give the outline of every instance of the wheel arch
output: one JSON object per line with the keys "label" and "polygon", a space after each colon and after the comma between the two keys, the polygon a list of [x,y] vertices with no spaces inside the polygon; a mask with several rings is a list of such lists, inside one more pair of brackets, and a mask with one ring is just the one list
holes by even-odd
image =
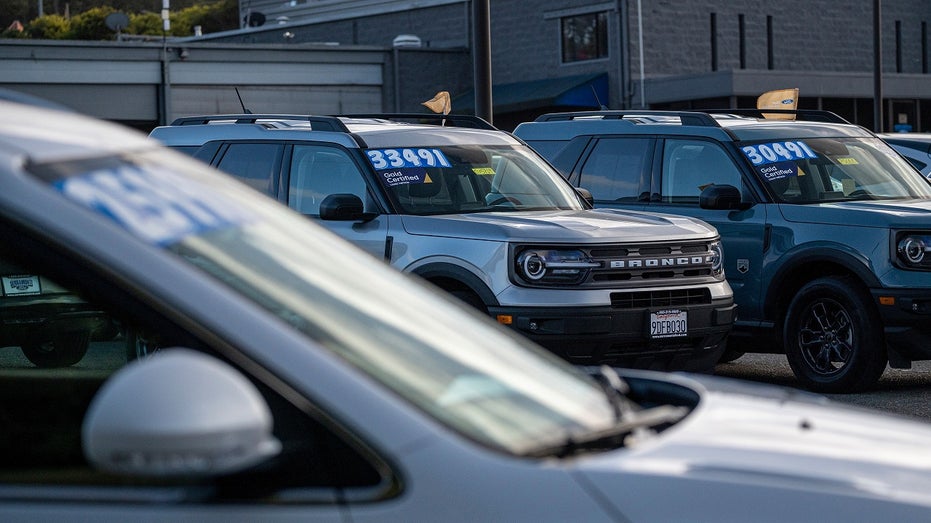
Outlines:
{"label": "wheel arch", "polygon": [[465,268],[454,264],[442,262],[433,262],[415,268],[411,272],[448,292],[461,291],[469,291],[475,293],[487,307],[492,306],[497,306],[498,302],[494,294],[481,278]]}
{"label": "wheel arch", "polygon": [[815,279],[827,276],[846,276],[853,277],[867,288],[882,286],[879,280],[869,268],[869,260],[834,247],[822,245],[816,245],[788,255],[790,259],[781,264],[768,281],[764,304],[764,316],[775,321],[777,326],[782,326],[790,301],[806,283]]}

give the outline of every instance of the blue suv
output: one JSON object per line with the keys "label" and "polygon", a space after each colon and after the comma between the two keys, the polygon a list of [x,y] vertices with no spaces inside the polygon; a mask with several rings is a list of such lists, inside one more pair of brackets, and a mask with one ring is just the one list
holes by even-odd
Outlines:
{"label": "blue suv", "polygon": [[575,185],[589,190],[597,207],[683,214],[701,219],[717,227],[724,244],[725,271],[740,311],[722,361],[734,360],[746,352],[785,353],[797,378],[805,387],[822,392],[848,392],[866,389],[877,381],[887,367],[909,368],[912,361],[931,358],[931,186],[906,160],[873,133],[824,111],[715,110],[711,111],[604,111],[548,114],[519,125],[513,133],[540,152]]}

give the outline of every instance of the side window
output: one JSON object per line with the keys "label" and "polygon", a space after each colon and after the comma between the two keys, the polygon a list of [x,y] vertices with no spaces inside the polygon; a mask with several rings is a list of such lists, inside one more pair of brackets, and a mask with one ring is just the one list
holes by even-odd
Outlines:
{"label": "side window", "polygon": [[719,145],[710,141],[672,139],[666,140],[663,157],[662,178],[662,201],[666,203],[681,203],[698,204],[700,192],[709,184],[732,185],[743,191],[740,171],[731,159]]}
{"label": "side window", "polygon": [[275,195],[275,181],[279,170],[282,146],[277,144],[267,143],[231,143],[217,166],[221,170],[228,173],[257,190],[268,195]]}
{"label": "side window", "polygon": [[[27,253],[17,244],[16,262],[11,261],[10,246],[0,245],[0,421],[0,499],[21,499],[21,488],[29,488],[32,500],[40,501],[47,495],[59,502],[113,499],[163,503],[187,503],[196,498],[206,503],[241,500],[273,502],[277,494],[285,491],[292,501],[311,500],[320,503],[333,503],[332,489],[355,489],[364,500],[385,490],[387,479],[378,470],[385,470],[373,455],[347,442],[354,439],[332,425],[306,413],[316,407],[294,404],[256,378],[252,380],[268,404],[274,420],[274,436],[283,444],[279,455],[240,473],[195,482],[187,478],[118,477],[95,470],[83,455],[81,423],[95,395],[110,376],[131,361],[147,358],[172,347],[186,347],[223,359],[209,345],[171,319],[172,313],[160,313],[143,304],[137,293],[124,291],[104,276],[80,268],[60,254]],[[55,279],[41,273],[33,259],[55,259]],[[196,387],[191,388],[191,401],[196,403]],[[321,488],[329,489],[330,494],[321,494]]]}
{"label": "side window", "polygon": [[336,147],[317,145],[294,145],[289,181],[288,203],[291,208],[308,215],[319,215],[320,204],[324,198],[332,194],[348,193],[358,195],[368,207],[367,187],[363,175],[347,152]]}
{"label": "side window", "polygon": [[598,141],[582,167],[579,185],[591,192],[595,201],[622,202],[635,202],[647,199],[647,194],[641,194],[646,190],[651,160],[651,140],[642,138],[606,138]]}

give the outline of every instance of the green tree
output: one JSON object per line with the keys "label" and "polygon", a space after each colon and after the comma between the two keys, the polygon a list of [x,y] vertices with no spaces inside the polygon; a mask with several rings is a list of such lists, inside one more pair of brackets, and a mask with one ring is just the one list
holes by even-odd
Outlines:
{"label": "green tree", "polygon": [[70,20],[71,29],[68,36],[69,39],[80,40],[109,40],[114,38],[114,32],[106,26],[105,21],[106,16],[117,11],[113,8],[108,6],[103,6],[90,9],[72,17]]}
{"label": "green tree", "polygon": [[46,15],[33,20],[26,25],[26,32],[30,38],[41,39],[66,39],[70,33],[70,24],[69,20],[59,15]]}
{"label": "green tree", "polygon": [[128,26],[124,32],[128,34],[143,35],[162,35],[162,30],[163,24],[161,18],[160,13],[148,12],[143,13],[131,14],[129,16],[130,21]]}

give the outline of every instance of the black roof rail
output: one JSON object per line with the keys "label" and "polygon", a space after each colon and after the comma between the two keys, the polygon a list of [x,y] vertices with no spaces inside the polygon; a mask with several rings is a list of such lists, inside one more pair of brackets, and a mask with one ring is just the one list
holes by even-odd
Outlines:
{"label": "black roof rail", "polygon": [[663,117],[677,117],[682,125],[710,127],[721,127],[713,118],[702,112],[657,110],[609,110],[607,111],[590,111],[555,113],[544,114],[535,119],[539,122],[569,120],[585,117],[600,116],[604,119],[622,119],[627,118],[632,119],[639,116],[644,117],[656,116]]}
{"label": "black roof rail", "polygon": [[833,112],[825,110],[794,109],[706,109],[700,111],[710,114],[729,114],[733,115],[754,117],[764,119],[764,113],[769,114],[794,114],[797,120],[847,124],[852,123]]}
{"label": "black roof rail", "polygon": [[394,121],[406,121],[413,120],[419,123],[424,123],[490,130],[499,130],[487,121],[477,116],[472,115],[460,114],[418,113],[366,113],[364,114],[343,114],[338,116],[349,118],[363,118],[380,119]]}
{"label": "black roof rail", "polygon": [[181,125],[191,125],[206,124],[217,121],[233,121],[238,124],[252,124],[260,120],[284,120],[306,122],[310,123],[313,130],[349,133],[350,131],[339,118],[332,116],[300,115],[288,114],[219,114],[217,115],[192,116],[176,118],[171,124],[172,126]]}

